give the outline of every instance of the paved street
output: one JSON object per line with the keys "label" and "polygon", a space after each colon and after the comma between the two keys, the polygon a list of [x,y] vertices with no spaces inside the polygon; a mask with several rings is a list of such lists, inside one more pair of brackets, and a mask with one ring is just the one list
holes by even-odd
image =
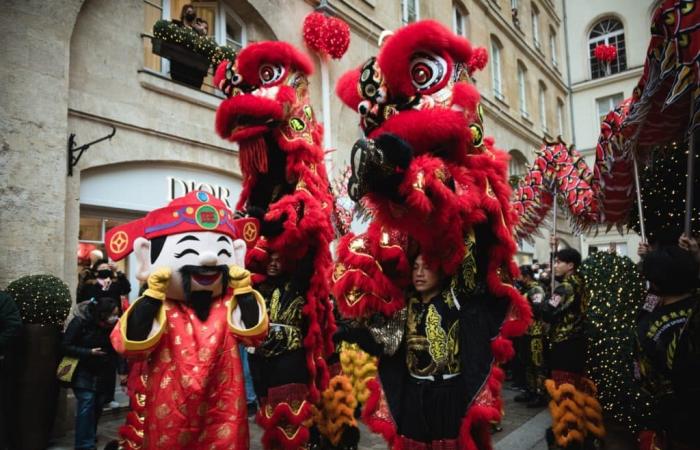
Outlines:
{"label": "paved street", "polygon": [[[549,413],[544,409],[529,409],[522,405],[514,402],[513,397],[519,392],[506,386],[503,391],[505,402],[505,416],[501,425],[503,430],[494,434],[495,450],[547,450],[544,441],[544,431],[550,422]],[[110,440],[116,438],[118,428],[123,422],[124,411],[107,411],[100,422],[98,433],[99,449]],[[377,435],[371,433],[362,424],[361,433],[360,449],[369,450],[377,450],[386,448],[384,441]],[[72,430],[55,442],[48,450],[71,450],[74,436]],[[250,419],[251,439],[251,449],[260,450],[261,429]],[[126,406],[126,397],[117,396],[117,400]]]}

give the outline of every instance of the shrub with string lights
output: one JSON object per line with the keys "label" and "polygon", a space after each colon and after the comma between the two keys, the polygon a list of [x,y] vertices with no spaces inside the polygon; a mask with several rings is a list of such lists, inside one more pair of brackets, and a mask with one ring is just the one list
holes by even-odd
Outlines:
{"label": "shrub with string lights", "polygon": [[636,342],[635,337],[636,322],[645,292],[643,280],[636,266],[631,259],[609,252],[598,252],[593,254],[582,263],[580,271],[584,279],[588,297],[585,326],[587,341],[587,375],[596,383],[600,402],[608,416],[635,433],[643,428],[651,406],[650,399],[643,394],[634,376]]}
{"label": "shrub with string lights", "polygon": [[223,60],[233,61],[235,58],[235,50],[227,46],[219,46],[210,36],[202,36],[193,29],[188,27],[184,27],[167,20],[158,20],[153,27],[153,37],[164,41],[182,46],[206,58],[216,67]]}
{"label": "shrub with string lights", "polygon": [[[647,238],[652,243],[675,244],[684,228],[688,144],[672,142],[664,146],[660,146],[653,151],[651,162],[644,167],[640,174],[642,200]],[[700,155],[696,151],[694,170],[694,206],[691,218],[692,229],[694,234],[700,233]],[[639,233],[639,220],[636,199],[630,218],[630,227]]]}
{"label": "shrub with string lights", "polygon": [[13,298],[17,304],[24,324],[35,324],[49,326],[62,326],[69,312],[71,305],[71,296],[68,286],[60,279],[52,275],[31,275],[19,278],[8,285],[7,291]]}

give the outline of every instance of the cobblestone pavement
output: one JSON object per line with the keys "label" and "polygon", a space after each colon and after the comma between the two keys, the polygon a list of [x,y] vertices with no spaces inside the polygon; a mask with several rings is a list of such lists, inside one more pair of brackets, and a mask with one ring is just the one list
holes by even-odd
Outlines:
{"label": "cobblestone pavement", "polygon": [[[544,410],[540,409],[528,409],[524,405],[513,402],[513,397],[519,392],[506,385],[503,391],[503,395],[505,402],[505,414],[501,425],[503,430],[494,434],[493,439],[496,444]],[[122,423],[125,414],[123,410],[106,412],[100,422],[98,432],[98,448],[102,448],[107,442],[117,437],[117,430]],[[372,433],[363,425],[361,425],[361,438],[359,448],[365,450],[373,450],[386,449],[386,445],[380,436]],[[63,436],[55,441],[47,450],[72,450],[74,435],[72,429]],[[249,422],[250,426],[251,450],[260,450],[261,429],[250,418]],[[509,445],[503,448],[497,445],[500,450],[521,450],[521,447]],[[542,437],[544,434],[544,428],[542,428]],[[512,437],[506,441],[513,441]],[[123,399],[117,398],[117,400],[126,401]]]}

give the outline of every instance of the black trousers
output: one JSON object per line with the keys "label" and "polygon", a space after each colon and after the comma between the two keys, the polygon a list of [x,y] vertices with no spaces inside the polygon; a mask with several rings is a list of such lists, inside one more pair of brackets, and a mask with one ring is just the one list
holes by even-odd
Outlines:
{"label": "black trousers", "polygon": [[270,357],[265,357],[258,354],[249,354],[249,365],[256,395],[259,400],[268,396],[268,389],[270,388],[292,383],[307,384],[309,381],[309,375],[306,360],[305,350],[303,348],[286,352],[279,355]]}
{"label": "black trousers", "polygon": [[466,399],[463,380],[458,376],[448,380],[438,381],[418,380],[408,375],[401,400],[401,412],[397,422],[399,434],[416,441],[423,442],[428,442],[445,439],[457,439],[462,419],[464,415],[466,406]]}

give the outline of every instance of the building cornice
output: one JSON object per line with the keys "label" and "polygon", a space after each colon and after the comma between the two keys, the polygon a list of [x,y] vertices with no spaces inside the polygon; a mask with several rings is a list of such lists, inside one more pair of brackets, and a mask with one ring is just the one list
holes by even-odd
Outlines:
{"label": "building cornice", "polygon": [[[477,0],[477,3],[481,6],[485,13],[499,28],[503,32],[508,36],[502,40],[511,42],[518,47],[518,49],[528,57],[528,62],[533,63],[538,66],[541,72],[558,88],[567,93],[567,87],[558,70],[544,63],[546,59],[541,52],[538,52],[527,43],[523,34],[503,17],[498,7],[488,0]],[[557,33],[558,37],[562,33]]]}
{"label": "building cornice", "polygon": [[576,93],[590,89],[611,84],[619,81],[623,81],[629,79],[639,79],[643,72],[643,66],[638,66],[638,67],[627,70],[623,72],[600,78],[574,83],[572,84],[571,89],[572,93]]}

